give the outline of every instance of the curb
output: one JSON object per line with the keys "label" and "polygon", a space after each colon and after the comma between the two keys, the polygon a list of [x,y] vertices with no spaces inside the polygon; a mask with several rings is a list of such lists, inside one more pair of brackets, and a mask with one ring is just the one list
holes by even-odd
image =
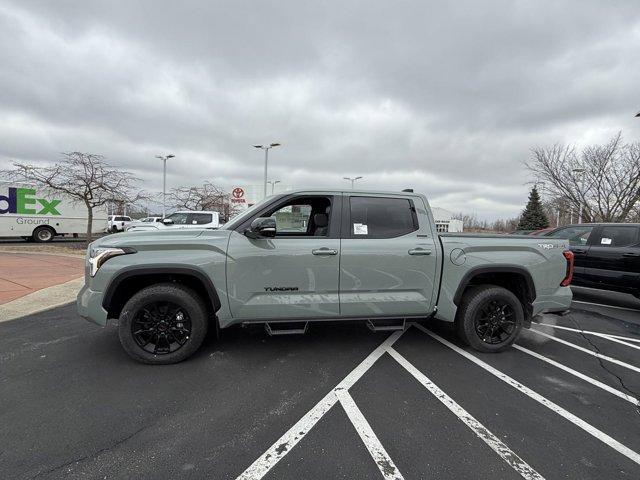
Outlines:
{"label": "curb", "polygon": [[40,312],[61,306],[75,301],[78,292],[84,283],[84,277],[82,276],[67,282],[38,290],[10,302],[0,305],[0,323]]}

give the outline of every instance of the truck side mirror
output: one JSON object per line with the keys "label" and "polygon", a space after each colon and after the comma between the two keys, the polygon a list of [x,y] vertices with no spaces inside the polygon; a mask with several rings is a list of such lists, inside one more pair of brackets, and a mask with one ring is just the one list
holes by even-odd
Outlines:
{"label": "truck side mirror", "polygon": [[161,220],[164,225],[170,226],[168,225],[173,225],[174,223],[173,219],[168,218],[165,218]]}
{"label": "truck side mirror", "polygon": [[275,218],[271,217],[261,217],[252,221],[250,228],[243,233],[248,237],[253,239],[262,238],[272,238],[276,236],[277,229],[276,228],[276,222]]}

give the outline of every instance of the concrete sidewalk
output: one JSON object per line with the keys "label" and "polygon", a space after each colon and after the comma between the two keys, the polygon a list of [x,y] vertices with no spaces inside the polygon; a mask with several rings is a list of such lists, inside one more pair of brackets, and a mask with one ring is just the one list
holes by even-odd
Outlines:
{"label": "concrete sidewalk", "polygon": [[46,288],[66,283],[83,276],[84,272],[84,258],[79,256],[60,255],[29,253],[12,253],[0,252],[0,305],[4,304]]}

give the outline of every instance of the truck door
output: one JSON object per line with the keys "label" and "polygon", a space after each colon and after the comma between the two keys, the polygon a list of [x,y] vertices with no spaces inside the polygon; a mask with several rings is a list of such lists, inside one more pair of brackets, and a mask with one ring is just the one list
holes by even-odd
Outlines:
{"label": "truck door", "polygon": [[585,276],[590,283],[617,290],[635,292],[640,288],[640,228],[635,225],[605,225],[596,230],[591,240],[585,264]]}
{"label": "truck door", "polygon": [[586,275],[586,269],[588,262],[587,258],[590,247],[590,237],[594,229],[594,225],[587,224],[571,225],[554,231],[544,236],[568,240],[570,249],[574,254],[574,283],[578,285],[581,284],[588,284],[592,281]]}
{"label": "truck door", "polygon": [[[297,195],[293,197],[287,197],[257,213],[237,228],[230,236],[227,261],[227,285],[230,308],[234,318],[247,319],[308,319],[339,316],[338,288],[340,249],[340,197],[329,195]],[[276,221],[276,238],[249,238],[243,234],[252,221],[260,217],[274,217]]]}
{"label": "truck door", "polygon": [[342,316],[371,317],[425,315],[431,312],[435,301],[434,295],[437,257],[439,244],[431,229],[431,221],[420,197],[412,197],[352,194],[344,198],[340,274],[340,308]]}

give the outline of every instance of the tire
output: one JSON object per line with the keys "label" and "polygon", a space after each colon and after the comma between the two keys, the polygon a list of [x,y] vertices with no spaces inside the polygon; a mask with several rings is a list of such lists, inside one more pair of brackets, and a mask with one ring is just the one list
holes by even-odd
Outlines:
{"label": "tire", "polygon": [[117,233],[118,231],[117,225],[116,227],[115,225],[111,227],[110,230],[111,233]]}
{"label": "tire", "polygon": [[521,331],[524,321],[524,311],[520,300],[510,291],[502,287],[491,285],[483,285],[470,288],[465,293],[457,312],[455,324],[458,336],[464,343],[481,352],[493,353],[505,350],[515,341]]}
{"label": "tire", "polygon": [[47,243],[52,241],[55,236],[55,231],[51,227],[45,226],[38,226],[33,232],[32,237],[35,242],[40,243]]}
{"label": "tire", "polygon": [[[144,288],[135,294],[127,301],[120,314],[118,330],[120,341],[124,349],[130,357],[139,362],[149,364],[173,364],[185,360],[198,350],[206,336],[208,328],[208,312],[204,299],[192,290],[178,284],[163,283]],[[171,352],[172,346],[176,349]]]}

